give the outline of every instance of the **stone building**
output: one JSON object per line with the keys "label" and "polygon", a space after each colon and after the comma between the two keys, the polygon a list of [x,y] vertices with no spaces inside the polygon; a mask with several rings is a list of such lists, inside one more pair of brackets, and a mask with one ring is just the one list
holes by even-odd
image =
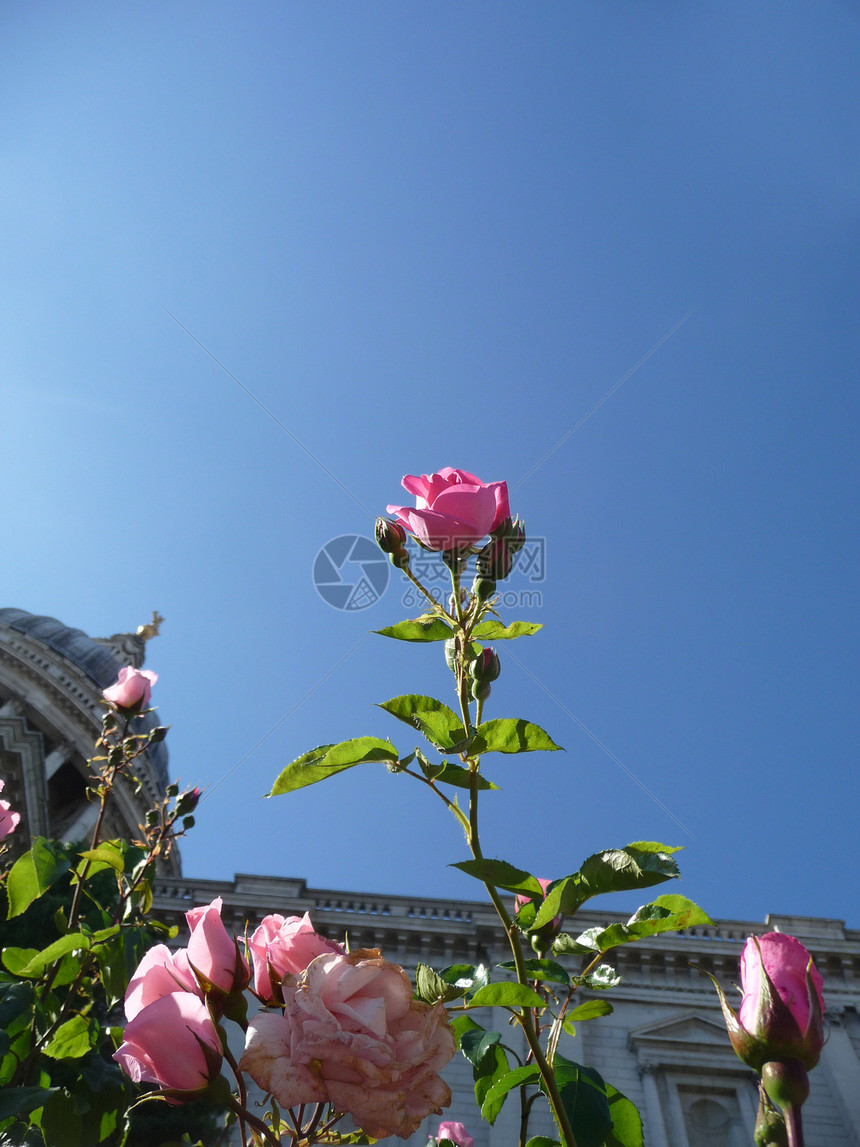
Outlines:
{"label": "stone building", "polygon": [[[727,1039],[714,988],[696,965],[713,973],[727,989],[737,978],[740,948],[748,935],[776,929],[796,935],[811,952],[824,979],[828,1037],[804,1112],[808,1147],[860,1147],[860,931],[847,929],[841,920],[770,915],[764,923],[726,920],[618,948],[606,957],[622,979],[607,995],[614,1013],[577,1026],[576,1038],[564,1037],[561,1050],[569,1058],[593,1067],[636,1104],[643,1116],[647,1147],[750,1147],[757,1100],[753,1074],[736,1058]],[[95,805],[86,800],[87,764],[100,728],[100,690],[114,682],[121,665],[143,665],[147,640],[157,633],[158,619],[132,633],[96,640],[53,619],[0,608],[0,774],[6,782],[5,796],[24,817],[16,835],[22,841],[39,834],[70,840],[85,839],[94,821]],[[491,904],[308,888],[302,879],[239,874],[231,882],[183,877],[177,850],[155,888],[154,912],[184,929],[186,910],[222,897],[224,921],[240,935],[273,911],[287,916],[310,912],[316,929],[338,940],[348,935],[352,947],[376,947],[412,974],[420,961],[439,969],[454,963],[498,963],[510,957]],[[519,1117],[516,1095],[511,1095],[493,1127],[478,1121],[473,1095],[471,1065],[459,1054],[445,1071],[455,1099],[448,1115],[468,1125],[478,1147],[512,1147],[518,1141]],[[140,763],[141,790],[122,788],[107,834],[135,834],[146,808],[161,796],[168,781],[167,751],[164,743],[154,746]],[[503,1040],[521,1056],[525,1050],[516,1031],[507,1027],[505,1012],[472,1013],[482,1026],[503,1032]],[[577,931],[622,920],[618,914],[589,910],[577,914]],[[423,1147],[440,1120],[431,1117],[408,1142]],[[530,1134],[553,1134],[545,1108],[531,1123]]]}

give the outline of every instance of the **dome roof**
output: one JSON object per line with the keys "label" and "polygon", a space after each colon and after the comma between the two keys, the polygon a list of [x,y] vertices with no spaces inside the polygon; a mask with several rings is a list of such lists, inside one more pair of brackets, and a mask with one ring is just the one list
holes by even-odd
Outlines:
{"label": "dome roof", "polygon": [[[23,610],[9,607],[0,609],[0,624],[29,635],[62,655],[87,674],[97,687],[99,692],[115,682],[122,666],[105,646],[95,641],[81,630],[69,627],[56,619],[46,616],[33,615]],[[146,752],[163,788],[169,783],[167,747],[163,742],[152,746]],[[159,724],[153,715],[148,713],[141,721],[147,730]]]}

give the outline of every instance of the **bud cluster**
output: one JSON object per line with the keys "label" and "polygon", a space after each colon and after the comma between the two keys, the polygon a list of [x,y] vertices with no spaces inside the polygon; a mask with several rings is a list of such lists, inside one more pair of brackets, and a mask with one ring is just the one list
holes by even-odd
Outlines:
{"label": "bud cluster", "polygon": [[478,552],[476,567],[476,575],[471,592],[480,604],[486,601],[495,593],[497,582],[508,577],[512,569],[514,557],[522,548],[526,540],[524,528],[518,518],[513,520],[509,516],[491,533],[489,542]]}

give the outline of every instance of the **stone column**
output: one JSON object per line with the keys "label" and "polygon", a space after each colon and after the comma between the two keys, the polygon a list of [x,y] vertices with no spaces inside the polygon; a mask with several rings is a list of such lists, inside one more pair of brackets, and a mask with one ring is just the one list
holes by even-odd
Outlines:
{"label": "stone column", "polygon": [[45,779],[49,780],[64,763],[70,758],[72,751],[68,745],[60,745],[53,749],[45,760]]}
{"label": "stone column", "polygon": [[658,1068],[654,1065],[645,1063],[639,1066],[639,1073],[642,1080],[645,1102],[645,1110],[646,1140],[649,1147],[670,1147],[666,1129],[656,1077]]}
{"label": "stone column", "polygon": [[[860,1130],[860,1061],[840,1015],[836,1010],[828,1012],[826,1019],[829,1027],[829,1037],[823,1048],[820,1065],[816,1070],[827,1069],[837,1099],[844,1111],[846,1125]],[[853,1143],[859,1142],[856,1131]],[[811,1080],[814,1088],[814,1072]]]}

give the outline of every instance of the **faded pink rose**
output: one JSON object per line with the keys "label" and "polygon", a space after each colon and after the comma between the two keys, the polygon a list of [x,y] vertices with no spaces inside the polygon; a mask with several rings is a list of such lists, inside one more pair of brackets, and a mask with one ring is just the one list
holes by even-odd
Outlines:
{"label": "faded pink rose", "polygon": [[[822,977],[816,968],[807,949],[793,936],[780,933],[769,933],[747,939],[742,953],[740,966],[743,995],[738,1017],[741,1025],[750,1036],[765,1042],[783,1042],[790,1035],[767,1005],[764,990],[763,967],[781,1001],[787,1008],[796,1025],[798,1046],[804,1045],[802,1053],[798,1051],[797,1058],[804,1062],[812,1056],[811,1067],[817,1060],[821,1050],[820,1015],[824,1009]],[[807,969],[813,985],[807,982]]]}
{"label": "faded pink rose", "polygon": [[139,670],[131,666],[120,669],[117,682],[112,686],[103,691],[103,698],[121,709],[143,709],[149,702],[151,694],[151,689],[158,679],[158,674],[148,670]]}
{"label": "faded pink rose", "polygon": [[416,497],[416,508],[388,505],[387,512],[397,515],[399,524],[412,533],[429,549],[439,551],[466,549],[476,543],[510,516],[506,482],[485,483],[470,473],[446,467],[436,474],[418,476],[408,475],[402,479],[402,486]]}
{"label": "faded pink rose", "polygon": [[437,1143],[443,1139],[447,1139],[458,1147],[474,1147],[474,1139],[468,1133],[465,1127],[461,1122],[453,1121],[443,1121],[440,1124],[437,1136]]}
{"label": "faded pink rose", "polygon": [[148,1005],[170,993],[189,992],[202,998],[202,994],[188,960],[185,948],[172,953],[166,945],[160,944],[150,949],[143,957],[130,981],[126,992],[124,1005],[127,1020],[131,1021]]}
{"label": "faded pink rose", "polygon": [[385,960],[376,949],[316,956],[295,983],[284,984],[285,1013],[260,1013],[248,1025],[246,1047],[239,1066],[284,1107],[313,1102],[330,1102],[336,1110],[349,1113],[360,1128],[374,1138],[409,1137],[429,1113],[439,1113],[451,1100],[450,1089],[437,1074],[453,1056],[456,1047],[443,1006],[413,1001],[411,983],[402,968]]}
{"label": "faded pink rose", "polygon": [[250,979],[250,969],[248,963],[241,955],[234,939],[227,931],[221,918],[222,899],[218,896],[210,905],[194,908],[185,914],[191,932],[187,948],[187,957],[191,967],[222,992],[229,994],[235,990],[244,990]]}
{"label": "faded pink rose", "polygon": [[[189,1092],[189,1100],[220,1073],[221,1046],[214,1024],[204,1003],[196,996],[186,992],[170,992],[142,1009],[126,1027],[123,1042],[113,1057],[134,1083],[148,1082],[158,1084],[161,1088]],[[182,1097],[170,1096],[169,1101],[175,1103],[184,1101]]]}
{"label": "faded pink rose", "polygon": [[[14,832],[21,820],[21,814],[13,809],[8,801],[4,800],[0,800],[0,842]],[[0,792],[5,786],[5,781],[0,778]]]}
{"label": "faded pink rose", "polygon": [[251,937],[248,946],[252,956],[254,972],[254,991],[265,1003],[280,1001],[276,986],[287,976],[300,974],[316,956],[328,953],[342,953],[344,946],[315,933],[309,914],[305,913],[303,917],[293,916],[286,918],[278,914],[266,916]]}

